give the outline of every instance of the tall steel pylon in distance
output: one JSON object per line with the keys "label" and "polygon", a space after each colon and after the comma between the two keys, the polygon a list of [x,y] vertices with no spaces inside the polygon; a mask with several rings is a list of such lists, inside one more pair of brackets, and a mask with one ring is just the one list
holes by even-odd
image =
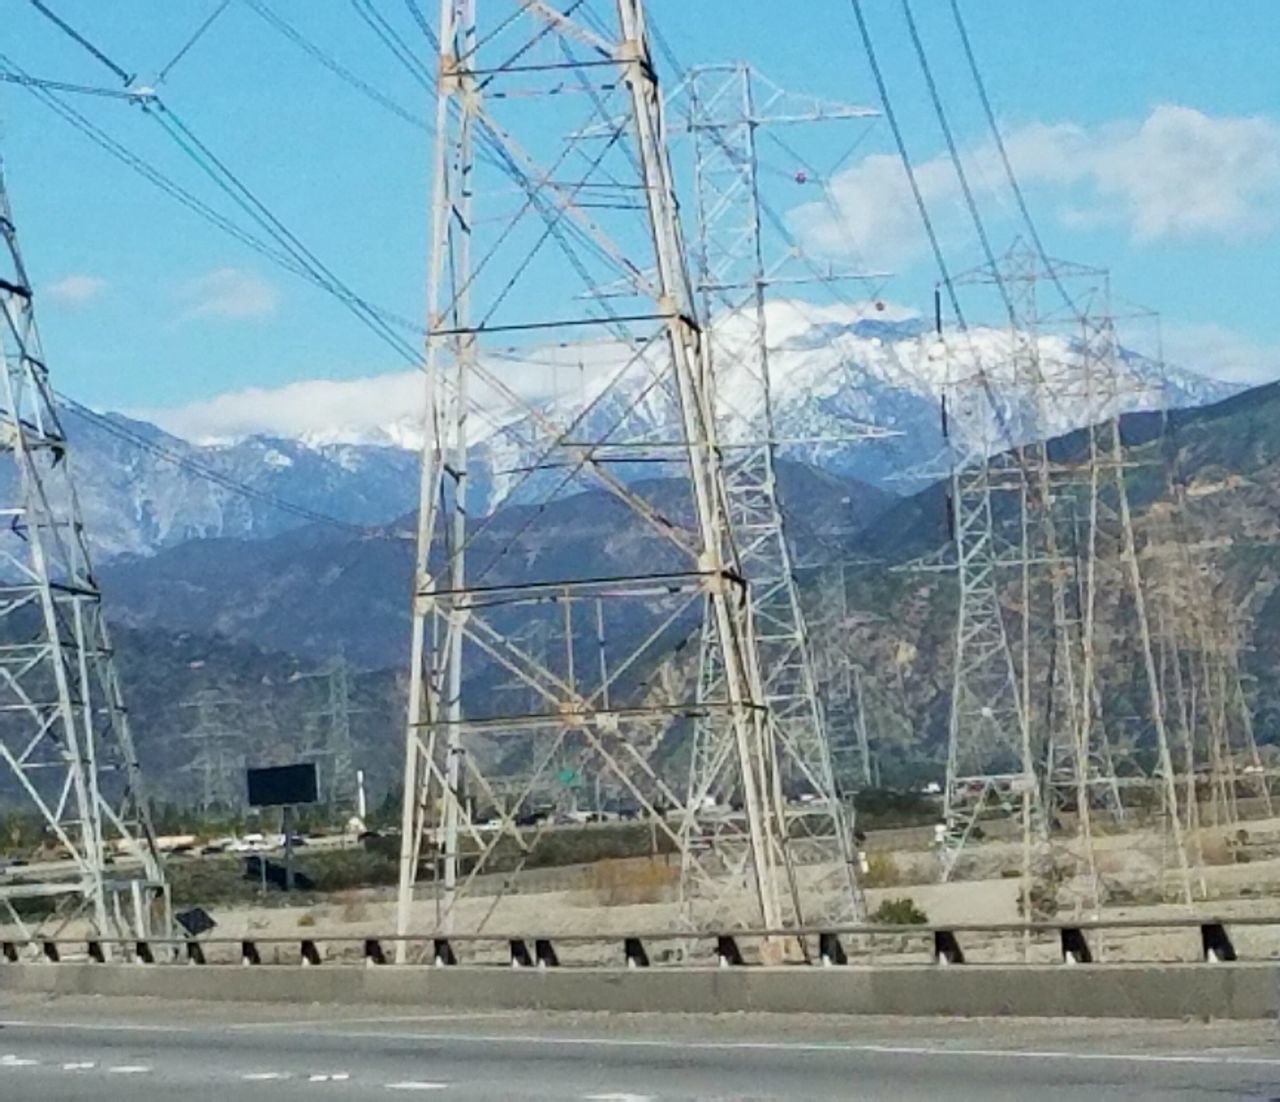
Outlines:
{"label": "tall steel pylon in distance", "polygon": [[[733,537],[721,464],[707,351],[687,270],[667,151],[663,108],[639,0],[579,4],[569,13],[542,2],[441,0],[428,297],[427,404],[412,631],[398,928],[405,935],[500,922],[502,897],[468,898],[478,876],[516,874],[536,857],[548,831],[524,822],[530,793],[553,764],[570,759],[622,791],[669,851],[683,844],[672,810],[683,806],[686,785],[670,766],[697,721],[728,731],[750,842],[734,914],[773,927],[793,918],[776,759],[758,667],[747,588]],[[704,602],[715,622],[724,689],[716,700],[699,696],[695,677],[651,678],[698,625]],[[479,397],[491,412],[503,408],[511,465],[498,472],[473,467],[468,410]],[[574,518],[580,543],[553,561],[539,553],[539,528],[559,516]],[[591,367],[578,398],[556,394],[548,381],[567,360]],[[527,783],[499,807],[489,777],[500,760],[508,773],[521,760]],[[508,513],[487,512],[481,484],[524,509],[514,531]],[[434,911],[415,914],[415,883],[431,879]],[[657,471],[670,477],[658,490],[637,486],[637,475]],[[490,691],[514,677],[529,687],[530,696]],[[545,658],[520,643],[537,638]],[[634,544],[619,546],[618,525]]]}
{"label": "tall steel pylon in distance", "polygon": [[349,816],[355,814],[358,802],[356,768],[351,718],[358,710],[351,703],[351,668],[347,661],[344,650],[341,646],[324,668],[315,672],[297,675],[301,678],[322,679],[325,685],[325,706],[308,713],[311,717],[323,721],[323,727],[313,735],[312,752],[323,761],[320,770],[322,799],[328,803],[332,813],[344,808]]}
{"label": "tall steel pylon in distance", "polygon": [[[943,871],[949,874],[979,818],[999,818],[991,797],[966,807],[963,795],[1010,794],[1000,805],[1009,815],[1020,802],[1025,874],[1042,876],[1056,894],[1053,905],[1096,911],[1104,894],[1094,851],[1094,819],[1100,811],[1117,823],[1126,816],[1121,794],[1125,784],[1150,784],[1146,777],[1118,777],[1119,760],[1132,770],[1139,733],[1154,751],[1154,781],[1165,807],[1184,899],[1190,899],[1189,867],[1181,825],[1164,686],[1149,607],[1151,587],[1142,558],[1157,551],[1150,533],[1140,539],[1129,504],[1127,472],[1137,462],[1120,439],[1121,410],[1163,399],[1163,365],[1121,349],[1118,326],[1144,315],[1115,315],[1107,272],[1046,257],[1018,243],[1005,256],[961,279],[967,286],[998,290],[1010,318],[1010,330],[994,354],[998,362],[972,375],[981,385],[957,399],[973,402],[990,424],[1000,424],[1002,440],[981,442],[972,469],[986,472],[986,509],[973,520],[974,543],[991,547],[986,623],[1005,633],[997,669],[1007,731],[1018,731],[1025,751],[1022,777],[992,775],[1000,746],[971,739],[967,748],[988,770],[967,776],[953,765],[964,751],[964,697],[959,679],[953,705],[953,740],[948,779],[948,842]],[[961,630],[957,648],[957,679],[964,671],[966,592],[972,574],[964,569],[962,535],[972,513],[958,484],[954,506],[960,564]],[[1078,433],[1051,448],[1048,441],[1065,410],[1082,426]],[[1003,602],[1019,613],[1018,646],[1009,646]],[[1140,701],[1137,715],[1115,716],[1117,701]],[[1013,759],[1015,740],[1005,736],[1004,760]],[[966,431],[952,407],[950,433]],[[1127,740],[1116,735],[1123,722],[1131,724]],[[1007,491],[994,509],[992,490]]]}
{"label": "tall steel pylon in distance", "polygon": [[[179,707],[194,714],[194,726],[179,738],[195,743],[195,752],[185,769],[196,775],[200,794],[198,807],[203,815],[235,815],[243,810],[245,795],[242,789],[246,762],[243,708],[240,700],[217,689],[210,688],[197,692],[192,700],[183,702]],[[229,720],[228,712],[236,718]]]}
{"label": "tall steel pylon in distance", "polygon": [[[776,463],[778,437],[773,414],[768,307],[778,285],[802,292],[806,285],[866,276],[837,274],[803,262],[794,241],[766,234],[756,136],[760,127],[874,118],[875,110],[788,94],[743,63],[692,67],[670,100],[680,101],[693,150],[697,220],[695,277],[716,391],[720,438],[725,452],[727,507],[749,589],[764,695],[778,753],[788,838],[796,865],[813,866],[825,874],[804,893],[826,920],[854,921],[862,917],[853,832],[853,808],[837,790],[828,731],[818,689],[784,521]],[[732,863],[732,849],[745,850],[745,831],[730,806],[735,798],[729,732],[701,723],[695,733],[689,796],[682,830],[686,837],[684,879],[688,892],[700,891],[692,879],[704,867],[691,856],[715,850]],[[702,637],[701,690],[712,698],[722,690],[715,620],[707,617]]]}
{"label": "tall steel pylon in distance", "polygon": [[38,820],[57,857],[38,864],[17,883],[0,882],[0,913],[24,932],[43,918],[60,925],[85,918],[99,934],[146,934],[157,910],[167,910],[167,895],[98,588],[91,564],[70,468],[68,443],[57,414],[35,319],[32,288],[23,263],[3,173],[0,166],[0,226],[4,266],[0,274],[4,376],[0,431],[11,474],[4,480],[4,523],[0,540],[0,780],[9,799],[18,800]]}
{"label": "tall steel pylon in distance", "polygon": [[982,815],[997,807],[1015,811],[1021,817],[1025,849],[1038,812],[1035,764],[1005,617],[999,567],[1007,555],[995,523],[993,494],[1020,494],[1023,474],[1009,450],[1006,414],[991,382],[990,366],[964,348],[962,334],[943,335],[940,307],[930,357],[946,360],[946,384],[943,401],[943,432],[951,451],[949,510],[957,580],[957,613],[944,804],[944,834],[941,852],[943,880],[950,878]]}

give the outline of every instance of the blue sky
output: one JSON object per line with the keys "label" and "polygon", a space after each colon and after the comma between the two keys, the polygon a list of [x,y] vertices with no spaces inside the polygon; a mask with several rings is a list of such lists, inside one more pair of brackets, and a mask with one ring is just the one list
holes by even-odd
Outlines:
{"label": "blue sky", "polygon": [[[1073,0],[1068,4],[965,0],[963,6],[997,112],[1051,253],[1112,269],[1120,292],[1163,313],[1172,355],[1187,366],[1250,381],[1280,376],[1280,312],[1274,308],[1280,265],[1280,82],[1274,77],[1280,6],[1270,0],[1236,0],[1211,16],[1200,0]],[[247,402],[266,409],[262,396],[238,397],[244,389],[401,373],[403,364],[326,296],[208,226],[114,161],[17,87],[0,85],[0,142],[26,257],[38,289],[43,333],[56,386],[97,407],[184,411],[187,431],[227,429]],[[374,107],[279,37],[241,0],[234,0],[160,87],[166,101],[316,253],[358,291],[408,317],[422,315],[428,152],[424,134]],[[848,102],[877,103],[847,0],[744,4],[742,0],[650,0],[650,13],[684,64],[743,58],[789,89]],[[922,307],[933,274],[916,226],[902,214],[901,174],[884,124],[875,125],[830,182],[861,246],[860,262],[900,273],[883,293],[906,306]],[[896,0],[865,0],[894,102],[957,269],[978,262],[976,242],[955,211],[957,195]],[[52,0],[52,6],[130,71],[151,82],[214,7],[216,0]],[[915,3],[958,141],[979,174],[979,198],[998,244],[1013,232],[1008,198],[984,158],[989,139],[944,2]],[[349,68],[411,111],[426,111],[426,94],[396,65],[346,0],[266,0],[268,4]],[[19,0],[9,0],[3,52],[28,73],[108,86],[112,76]],[[218,194],[150,120],[121,102],[76,98],[73,105],[112,135],[217,206]],[[779,177],[769,195],[819,247],[830,238],[806,188]],[[795,138],[805,156],[825,166],[841,155],[852,139],[828,133]],[[374,0],[416,46],[402,0]],[[312,391],[294,388],[288,400],[306,403]],[[338,415],[318,402],[316,417]]]}

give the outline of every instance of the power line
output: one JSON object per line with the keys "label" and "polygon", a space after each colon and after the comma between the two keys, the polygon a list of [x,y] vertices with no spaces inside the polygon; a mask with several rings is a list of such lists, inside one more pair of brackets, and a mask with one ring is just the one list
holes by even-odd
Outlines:
{"label": "power line", "polygon": [[201,24],[167,65],[160,72],[156,80],[157,85],[162,83],[177,64],[181,61],[225,10],[230,5],[230,0],[221,0],[221,2]]}
{"label": "power line", "polygon": [[291,24],[259,0],[244,0],[248,7],[293,44],[359,93],[387,111],[418,129],[430,133],[430,126],[425,119],[412,113],[366,81],[307,38]]}
{"label": "power line", "polygon": [[[948,299],[961,332],[968,336],[969,328],[954,281],[941,246],[940,239],[922,192],[889,92],[860,0],[850,0],[871,71],[877,87],[886,120],[889,124],[901,163],[906,174],[916,208],[925,230],[939,272],[941,285],[946,289]],[[1012,448],[1016,446],[1003,409],[979,360],[975,357],[977,378],[999,426]]]}
{"label": "power line", "polygon": [[91,42],[55,13],[41,0],[29,0],[32,6],[86,51],[115,74],[125,86],[131,85],[136,77],[128,73]]}
{"label": "power line", "polygon": [[[127,149],[46,89],[30,86],[28,90],[91,140],[198,215],[293,274],[303,277],[334,297],[413,367],[422,368],[421,359],[416,350],[390,330],[392,325],[419,334],[425,333],[423,327],[372,303],[355,293],[319,262],[298,240],[163,103],[153,91],[137,98],[149,115],[159,120],[170,137],[234,203],[274,240],[279,249],[233,222]],[[484,160],[499,167],[524,190],[527,204],[539,212],[547,229],[576,266],[580,262],[568,244],[562,212],[555,212],[493,134],[481,134],[486,146]],[[471,395],[467,403],[475,414],[501,434],[522,447],[525,443],[513,425],[499,419]],[[21,68],[0,54],[1,61],[23,76]],[[583,231],[570,223],[567,230],[576,237],[583,237]]]}
{"label": "power line", "polygon": [[137,93],[126,90],[110,89],[33,77],[10,70],[2,70],[0,74],[0,81],[35,88],[114,99],[121,99],[136,102],[144,98]]}
{"label": "power line", "polygon": [[351,0],[351,4],[356,13],[400,63],[414,80],[426,90],[431,90],[431,75],[396,31],[368,0]]}
{"label": "power line", "polygon": [[1069,309],[1078,315],[1077,305],[1063,284],[1054,264],[1050,262],[1023,191],[1015,173],[989,97],[985,83],[957,0],[949,0],[954,21],[961,40],[966,59],[1008,182],[1036,253],[1050,275],[1051,281]]}
{"label": "power line", "polygon": [[952,164],[961,188],[965,203],[986,259],[1005,306],[1011,326],[1017,326],[1016,312],[1006,284],[1000,273],[984,222],[979,211],[954,135],[943,106],[932,68],[927,56],[909,0],[901,0],[901,4],[916,57],[924,77],[933,109],[941,127]]}

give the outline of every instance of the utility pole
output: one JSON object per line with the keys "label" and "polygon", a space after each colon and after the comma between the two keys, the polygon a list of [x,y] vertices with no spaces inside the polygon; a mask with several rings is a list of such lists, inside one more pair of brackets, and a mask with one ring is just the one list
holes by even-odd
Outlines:
{"label": "utility pole", "polygon": [[[57,412],[35,318],[34,293],[19,250],[17,231],[0,165],[0,340],[4,369],[0,407],[0,450],[11,467],[0,512],[0,557],[4,565],[0,594],[0,764],[65,854],[65,874],[44,873],[33,882],[0,889],[0,907],[23,931],[30,928],[15,905],[26,896],[67,899],[98,933],[147,936],[156,906],[163,907],[167,933],[168,896],[142,779],[71,472],[71,450]],[[110,853],[117,854],[115,875],[108,879],[103,868]]]}
{"label": "utility pole", "polygon": [[[679,738],[695,714],[726,728],[747,826],[746,895],[737,918],[777,929],[786,917],[780,895],[791,888],[777,769],[747,592],[727,508],[705,334],[694,303],[667,154],[663,106],[639,0],[566,11],[542,2],[441,1],[429,270],[426,413],[411,637],[398,930],[410,934],[422,846],[440,847],[441,875],[434,879],[439,933],[452,929],[469,886],[504,840],[527,856],[543,835],[516,824],[529,796],[570,745],[611,775],[660,834],[679,847],[680,833],[665,812],[684,803],[642,747]],[[470,514],[467,397],[481,392],[519,412],[530,506],[527,525],[496,558],[478,556],[473,543],[486,518]],[[591,489],[632,518],[651,550],[620,578],[533,554],[540,520],[561,495]],[[582,344],[603,364],[583,409],[548,409],[528,400],[498,365],[518,361],[534,375],[564,344]],[[638,683],[694,625],[704,605],[715,625],[724,693],[707,701],[674,677],[667,693],[647,694]],[[501,814],[499,830],[479,832],[462,797],[463,785],[486,797],[494,790],[485,763],[497,740],[519,747],[529,776]],[[631,485],[639,462],[664,464],[685,495],[677,513],[651,501]],[[655,442],[627,419],[643,400],[673,413],[676,437]],[[520,679],[531,690],[533,706],[468,686],[491,685],[499,674]],[[554,642],[544,662],[519,643],[519,632]],[[510,193],[514,184],[518,203],[484,211],[479,197]],[[592,118],[558,128],[570,106]],[[624,294],[605,298],[601,289],[622,280]]]}

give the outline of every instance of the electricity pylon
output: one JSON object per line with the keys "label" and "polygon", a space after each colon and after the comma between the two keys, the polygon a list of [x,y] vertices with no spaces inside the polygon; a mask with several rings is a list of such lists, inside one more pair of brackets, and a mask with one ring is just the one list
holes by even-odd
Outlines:
{"label": "electricity pylon", "polygon": [[[991,384],[990,369],[978,356],[964,357],[959,334],[944,338],[939,308],[937,330],[929,352],[932,358],[945,360],[947,383],[943,400],[943,433],[951,452],[949,515],[955,557],[958,597],[944,805],[944,832],[941,854],[943,880],[949,879],[981,818],[995,808],[1020,817],[1024,854],[1029,853],[1031,833],[1039,826],[1039,803],[1031,741],[1003,609],[999,567],[1009,556],[1000,542],[993,510],[993,493],[1020,494],[1024,475],[1009,451],[1006,414]],[[1024,857],[1024,882],[1029,877]]]}
{"label": "electricity pylon", "polygon": [[197,775],[200,788],[200,810],[206,816],[218,812],[234,814],[242,810],[245,796],[243,791],[245,756],[238,744],[243,743],[243,730],[228,722],[221,713],[224,708],[240,708],[241,702],[212,688],[197,692],[192,700],[183,702],[181,708],[195,713],[195,725],[181,739],[196,743],[196,751],[186,768]]}
{"label": "electricity pylon", "polygon": [[313,673],[296,675],[302,678],[323,678],[326,689],[325,706],[308,714],[325,722],[314,752],[328,761],[327,775],[321,786],[324,800],[335,810],[345,806],[350,814],[355,814],[357,799],[357,784],[350,716],[361,710],[351,704],[350,667],[346,659],[342,646],[324,669]]}
{"label": "electricity pylon", "polygon": [[[586,3],[568,13],[538,0],[441,0],[427,323],[427,405],[412,623],[398,930],[414,933],[414,893],[425,846],[438,852],[435,931],[451,929],[470,883],[505,860],[523,868],[542,835],[517,825],[521,805],[570,744],[608,774],[672,845],[682,840],[666,811],[684,802],[646,747],[656,726],[677,744],[699,718],[728,731],[749,840],[738,917],[776,928],[799,911],[783,900],[790,878],[776,757],[757,661],[750,603],[727,509],[705,336],[693,299],[667,153],[663,109],[639,0]],[[492,520],[467,514],[470,470],[467,400],[479,391],[510,408],[529,444],[518,477],[533,500],[522,525],[493,556],[477,556],[474,544]],[[600,549],[587,543],[554,561],[535,553],[538,525],[566,493],[603,489],[601,509],[620,507],[649,542],[628,570],[592,566]],[[695,626],[704,602],[716,626],[723,691],[715,700],[697,696],[691,679],[672,679],[669,693],[654,695],[637,685]],[[586,405],[572,410],[531,401],[537,369],[565,342],[579,342],[598,367]],[[471,819],[472,796],[496,804],[488,777],[499,743],[519,747],[529,780],[502,809],[498,829],[481,833]],[[680,487],[671,503],[650,499],[629,482],[637,462],[664,464]],[[639,407],[670,410],[677,430],[659,442],[634,422]],[[531,689],[534,706],[487,691],[496,680],[515,676]],[[519,632],[552,642],[544,662],[520,644]],[[566,132],[555,125],[572,108],[588,116]],[[486,920],[500,901],[489,900],[477,922]],[[599,293],[621,278],[626,292]]]}
{"label": "electricity pylon", "polygon": [[[989,606],[1000,608],[1000,567],[1017,568],[1021,628],[1020,663],[1014,662],[1006,635],[997,669],[1011,729],[1016,720],[1026,749],[1021,781],[1025,879],[1035,851],[1055,864],[1059,813],[1073,811],[1085,883],[1076,903],[1096,909],[1102,896],[1093,847],[1093,811],[1100,806],[1120,818],[1123,808],[1105,712],[1117,694],[1136,695],[1155,751],[1157,783],[1166,809],[1184,898],[1190,901],[1190,875],[1178,804],[1162,679],[1148,611],[1148,588],[1129,501],[1127,470],[1135,464],[1122,443],[1119,418],[1141,376],[1124,366],[1106,272],[1048,258],[1017,244],[1008,254],[964,281],[998,288],[1011,318],[1002,374],[993,381],[989,370],[974,373],[982,386],[964,397],[985,404],[984,419],[1002,426],[1004,451],[973,467],[987,472],[987,506],[975,519],[976,542],[995,547],[1003,528],[1005,539],[990,571]],[[955,820],[951,790],[967,788],[957,769],[948,768],[950,870],[983,805]],[[1049,412],[1066,408],[1086,426],[1069,442],[1048,448]],[[1015,504],[997,525],[990,506],[993,470]],[[954,492],[957,532],[971,514],[959,488]],[[972,793],[1000,791],[989,775],[967,783]],[[1121,641],[1138,662],[1105,649]],[[969,746],[989,755],[994,747],[972,738]],[[961,556],[962,625],[967,577]],[[1044,762],[1039,780],[1026,792],[1037,762]],[[1036,614],[1047,588],[1047,616]],[[1061,307],[1045,306],[1051,295],[1062,299]],[[953,703],[953,759],[957,752]]]}
{"label": "electricity pylon", "polygon": [[[852,807],[837,789],[826,720],[818,695],[807,628],[798,593],[780,499],[776,465],[778,433],[774,422],[770,367],[771,350],[767,307],[772,288],[855,278],[801,267],[793,242],[767,240],[762,209],[757,132],[761,126],[867,119],[874,110],[789,95],[744,63],[692,67],[672,99],[683,99],[684,124],[692,138],[697,217],[695,276],[716,390],[729,518],[748,583],[764,693],[779,757],[789,841],[798,861],[827,868],[829,882],[808,893],[827,919],[855,921],[862,917],[852,833]],[[687,895],[705,889],[695,878],[703,868],[690,854],[713,847],[728,859],[735,835],[740,849],[746,838],[737,816],[727,813],[733,797],[729,732],[704,723],[695,730],[691,777],[681,832],[687,837],[683,882]],[[719,644],[714,620],[708,617],[702,637],[702,691],[713,698],[720,690]]]}
{"label": "electricity pylon", "polygon": [[[0,774],[9,776],[9,790],[37,814],[61,859],[19,885],[0,884],[0,907],[22,929],[28,928],[15,904],[31,897],[55,901],[60,922],[85,915],[100,934],[147,934],[157,906],[167,912],[168,898],[143,785],[71,473],[68,443],[57,414],[35,319],[32,288],[24,267],[3,174],[0,166],[0,235],[3,239],[0,297],[4,374],[0,430],[0,445],[12,468],[5,486],[0,550]],[[107,856],[116,862],[108,873]]]}

